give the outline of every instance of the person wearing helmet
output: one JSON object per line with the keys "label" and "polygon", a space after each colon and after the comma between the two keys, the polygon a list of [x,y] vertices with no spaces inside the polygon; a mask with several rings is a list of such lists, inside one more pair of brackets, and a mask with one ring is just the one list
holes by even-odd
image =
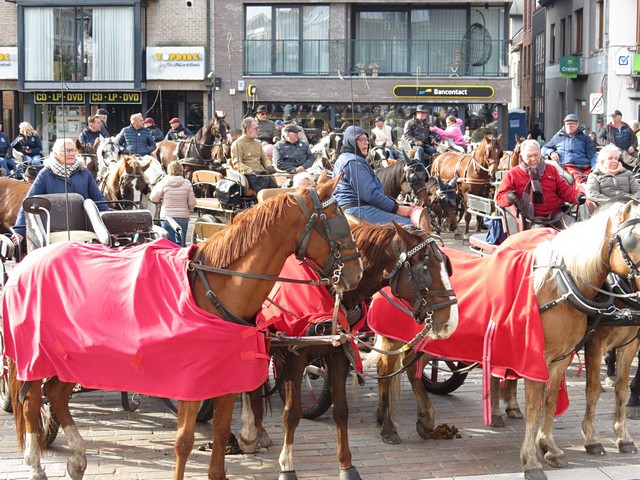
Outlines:
{"label": "person wearing helmet", "polygon": [[340,155],[336,161],[333,172],[334,178],[343,174],[334,192],[334,196],[345,212],[367,222],[381,224],[389,224],[393,220],[400,224],[411,224],[410,216],[412,209],[408,206],[399,204],[394,200],[385,195],[381,182],[374,173],[366,158],[369,148],[369,139],[366,131],[358,126],[348,126],[345,131]]}

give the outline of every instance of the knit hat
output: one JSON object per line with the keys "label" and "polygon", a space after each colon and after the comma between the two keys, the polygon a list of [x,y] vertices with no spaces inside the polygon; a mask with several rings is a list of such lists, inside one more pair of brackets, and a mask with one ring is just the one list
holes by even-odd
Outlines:
{"label": "knit hat", "polygon": [[155,123],[153,118],[149,117],[148,117],[144,119],[143,123],[147,124],[145,123],[153,124]]}

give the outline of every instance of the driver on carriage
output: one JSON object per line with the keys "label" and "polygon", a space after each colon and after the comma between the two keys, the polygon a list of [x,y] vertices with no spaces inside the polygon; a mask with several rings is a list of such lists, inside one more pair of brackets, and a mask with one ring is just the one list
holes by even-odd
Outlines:
{"label": "driver on carriage", "polygon": [[251,117],[245,117],[242,122],[242,130],[243,134],[231,144],[231,153],[230,164],[233,169],[246,176],[249,183],[250,188],[256,192],[266,188],[278,188],[277,183],[271,175],[275,173],[276,169],[271,163],[259,140],[257,140],[258,130],[257,121]]}
{"label": "driver on carriage", "polygon": [[341,153],[336,161],[333,172],[334,178],[343,173],[342,177],[335,189],[334,194],[339,204],[345,212],[364,221],[380,224],[389,224],[393,220],[400,224],[411,224],[410,216],[412,211],[411,207],[399,204],[384,194],[383,186],[366,159],[369,148],[369,139],[365,130],[356,126],[349,126],[345,130]]}
{"label": "driver on carriage", "polygon": [[562,229],[575,222],[574,218],[566,214],[563,209],[565,202],[583,204],[586,199],[585,195],[572,188],[561,176],[554,166],[548,165],[542,161],[539,144],[536,140],[530,139],[522,142],[518,165],[507,172],[500,184],[497,194],[497,204],[503,208],[514,204],[525,218],[534,221],[532,226],[550,226],[557,229]]}
{"label": "driver on carriage", "polygon": [[142,156],[149,155],[156,149],[156,143],[148,129],[143,126],[143,117],[141,113],[137,113],[130,116],[131,125],[124,128],[117,136],[117,141],[126,154]]}
{"label": "driver on carriage", "polygon": [[[428,111],[424,105],[417,105],[414,117],[405,124],[403,136],[410,146],[415,149],[414,158],[423,163],[428,168],[432,162],[432,156],[437,152],[436,147],[431,144],[431,136],[430,126],[426,119]],[[425,152],[428,155],[426,161],[424,160]]]}
{"label": "driver on carriage", "polygon": [[193,132],[184,126],[182,125],[181,121],[178,117],[174,117],[169,121],[170,129],[165,136],[165,140],[177,141],[183,139],[193,136]]}
{"label": "driver on carriage", "polygon": [[391,159],[401,159],[405,157],[402,151],[398,149],[394,141],[391,126],[385,124],[384,117],[377,117],[375,120],[375,126],[371,131],[371,140],[375,147],[380,147],[384,148],[386,158]]}
{"label": "driver on carriage", "polygon": [[579,117],[575,114],[569,114],[564,119],[564,127],[554,135],[551,140],[542,147],[542,156],[547,156],[567,171],[574,179],[575,184],[581,184],[586,182],[587,176],[596,165],[597,159],[596,145],[586,133],[584,127],[579,125]]}
{"label": "driver on carriage", "polygon": [[311,168],[314,164],[315,158],[308,143],[303,143],[299,138],[299,134],[303,128],[295,124],[288,124],[282,130],[284,138],[278,142],[273,147],[273,161],[278,170],[293,174],[305,171]]}

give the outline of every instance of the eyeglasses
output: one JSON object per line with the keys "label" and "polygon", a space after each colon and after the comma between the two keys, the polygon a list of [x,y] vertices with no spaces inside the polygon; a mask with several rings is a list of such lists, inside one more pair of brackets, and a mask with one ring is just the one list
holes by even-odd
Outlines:
{"label": "eyeglasses", "polygon": [[366,138],[357,138],[356,141],[364,144],[368,144],[369,143],[369,139],[365,137]]}
{"label": "eyeglasses", "polygon": [[64,153],[67,154],[73,154],[77,153],[77,149],[73,148],[74,149],[64,149]]}

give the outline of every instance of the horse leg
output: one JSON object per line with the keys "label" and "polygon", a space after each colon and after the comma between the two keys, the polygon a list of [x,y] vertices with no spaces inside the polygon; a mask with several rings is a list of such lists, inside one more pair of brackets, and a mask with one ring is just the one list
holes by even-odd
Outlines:
{"label": "horse leg", "polygon": [[[381,438],[384,443],[393,444],[400,444],[401,440],[396,427],[392,420],[392,407],[399,397],[400,387],[400,376],[396,375],[391,378],[378,378],[378,406],[376,416],[377,424],[380,429]],[[401,355],[387,355],[383,354],[378,357],[377,370],[377,375],[380,377],[387,375],[400,369],[401,363]],[[395,350],[400,343],[377,334],[376,339],[376,348],[382,351],[388,351]]]}
{"label": "horse leg", "polygon": [[638,346],[639,341],[635,340],[630,344],[618,349],[616,362],[617,366],[617,373],[615,387],[615,397],[616,395],[614,430],[617,437],[616,443],[619,453],[633,454],[637,453],[637,449],[632,438],[627,429],[626,420],[626,411],[629,392],[628,385],[630,374],[631,363],[633,362]]}
{"label": "horse leg", "polygon": [[[198,410],[200,406],[200,402],[196,402],[178,401],[178,425],[175,443],[174,444],[174,450],[176,458],[176,464],[174,474],[174,480],[181,480],[184,478],[185,468],[188,457],[193,449],[195,432],[195,424]],[[214,412],[214,424],[219,420]],[[212,451],[212,458],[216,447],[215,441]],[[223,476],[214,478],[225,479],[223,470]]]}
{"label": "horse leg", "polygon": [[303,372],[309,360],[305,354],[295,355],[288,353],[285,358],[285,367],[283,373],[283,383],[285,388],[286,396],[285,406],[283,412],[283,423],[285,430],[283,448],[279,457],[280,472],[279,480],[293,480],[297,479],[293,464],[293,448],[295,431],[300,421],[302,413],[301,398],[301,388]]}
{"label": "horse leg", "polygon": [[526,480],[548,480],[537,457],[535,437],[535,430],[541,411],[545,388],[545,383],[525,379],[525,413],[526,422],[525,433],[522,446],[520,452],[520,457]]}
{"label": "horse leg", "polygon": [[255,425],[257,433],[256,448],[269,448],[273,446],[273,442],[269,436],[263,424],[264,414],[264,405],[262,397],[262,388],[258,388],[250,393],[251,401],[251,408],[253,412],[255,420]]}
{"label": "horse leg", "polygon": [[[629,400],[627,406],[627,416],[632,419],[640,419],[640,364],[636,371],[636,373],[630,385],[630,395]],[[640,360],[640,352],[638,356]]]}
{"label": "horse leg", "polygon": [[501,390],[501,398],[506,405],[506,411],[508,418],[517,419],[523,419],[524,417],[518,403],[517,396],[517,379],[507,379],[505,386]]}
{"label": "horse leg", "polygon": [[[435,425],[435,412],[421,377],[417,371],[417,363],[407,369],[407,376],[410,383],[416,399],[418,408],[417,414],[416,429],[417,433],[424,439],[429,439]],[[410,362],[416,353],[408,353],[404,359],[403,364]]]}
{"label": "horse leg", "polygon": [[67,471],[68,477],[72,480],[82,480],[87,464],[85,443],[78,430],[69,410],[69,400],[73,391],[75,384],[61,381],[56,377],[52,377],[44,383],[44,392],[47,397],[65,435],[71,455],[67,462]]}
{"label": "horse leg", "polygon": [[245,453],[253,453],[256,451],[257,431],[255,423],[255,417],[253,412],[250,393],[246,392],[242,394],[242,402],[241,419],[242,427],[238,436],[238,443],[241,449]]}
{"label": "horse leg", "polygon": [[[213,444],[210,465],[208,471],[208,476],[209,480],[226,480],[224,464],[225,456],[225,449],[231,433],[231,425],[234,406],[237,394],[228,394],[215,399],[214,414],[212,429],[213,431]],[[192,429],[195,427],[195,420],[197,413],[197,406],[193,414],[193,418],[190,422]],[[193,433],[191,438],[193,439]]]}
{"label": "horse leg", "polygon": [[500,407],[501,386],[500,388],[501,379],[498,377],[492,375],[490,379],[491,409],[491,427],[498,428],[502,428],[505,426]]}
{"label": "horse leg", "polygon": [[605,451],[600,441],[597,437],[595,427],[595,416],[596,406],[602,390],[600,380],[600,368],[604,352],[606,337],[604,340],[599,329],[589,340],[585,346],[586,392],[586,405],[585,412],[582,423],[582,434],[585,440],[584,445],[587,453],[593,455],[604,455]]}

